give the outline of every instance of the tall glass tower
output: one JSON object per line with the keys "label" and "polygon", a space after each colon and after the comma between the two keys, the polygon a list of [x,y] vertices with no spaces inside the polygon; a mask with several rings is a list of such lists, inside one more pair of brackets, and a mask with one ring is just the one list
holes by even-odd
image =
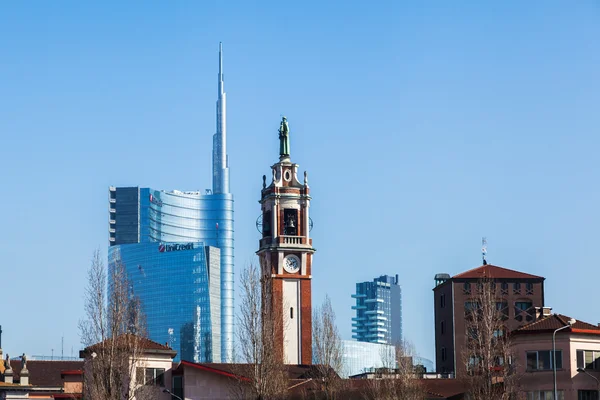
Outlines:
{"label": "tall glass tower", "polygon": [[395,277],[384,275],[373,280],[356,284],[356,294],[351,296],[356,299],[356,305],[352,307],[356,312],[356,316],[353,320],[353,338],[359,341],[384,344],[397,345],[402,339],[402,315],[401,288],[398,282],[398,274]]}
{"label": "tall glass tower", "polygon": [[[233,197],[229,189],[229,169],[226,148],[226,101],[223,76],[222,47],[220,43],[219,54],[218,97],[216,107],[216,132],[213,136],[212,167],[212,190],[198,191],[168,191],[134,187],[109,187],[109,263],[122,262],[133,279],[133,290],[142,300],[147,299],[144,308],[147,317],[150,339],[163,343],[170,340],[179,352],[179,357],[208,362],[231,362],[233,356],[234,270],[234,238]],[[177,337],[183,338],[181,330],[186,330],[186,344],[177,345]],[[174,279],[169,286],[163,281],[167,276]],[[182,296],[181,288],[196,294]],[[215,357],[214,348],[220,346],[219,358]],[[216,267],[215,260],[218,260],[218,280],[215,274]],[[211,336],[211,351],[206,350]],[[160,296],[161,302],[155,302],[156,296]],[[215,292],[215,283],[221,290]],[[208,335],[207,326],[212,328]],[[177,257],[168,255],[177,253]]]}

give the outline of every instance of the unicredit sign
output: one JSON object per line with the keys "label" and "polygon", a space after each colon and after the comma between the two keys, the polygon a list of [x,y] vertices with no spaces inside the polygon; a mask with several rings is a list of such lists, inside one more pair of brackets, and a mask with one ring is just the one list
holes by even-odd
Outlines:
{"label": "unicredit sign", "polygon": [[181,244],[165,244],[161,243],[158,248],[159,252],[168,252],[177,251],[190,250],[194,249],[194,245],[193,243]]}

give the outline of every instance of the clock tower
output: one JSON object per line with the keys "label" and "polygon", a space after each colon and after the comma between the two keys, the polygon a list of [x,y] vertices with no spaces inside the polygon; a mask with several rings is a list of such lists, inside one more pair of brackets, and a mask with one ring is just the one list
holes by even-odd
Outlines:
{"label": "clock tower", "polygon": [[257,226],[262,234],[257,253],[259,257],[265,288],[264,305],[271,311],[267,314],[273,319],[276,356],[286,364],[312,364],[312,325],[311,282],[312,256],[315,251],[310,234],[312,223],[309,217],[310,195],[306,171],[302,183],[298,179],[298,164],[291,163],[290,156],[289,130],[286,118],[283,117],[279,128],[280,150],[280,161],[271,167],[271,182],[267,187],[267,178],[263,175],[263,188],[261,192],[261,214],[257,221]]}

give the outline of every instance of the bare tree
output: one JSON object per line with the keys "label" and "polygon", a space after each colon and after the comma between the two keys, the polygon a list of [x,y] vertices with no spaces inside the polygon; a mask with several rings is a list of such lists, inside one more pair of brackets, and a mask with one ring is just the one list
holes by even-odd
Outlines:
{"label": "bare tree", "polygon": [[283,320],[282,310],[278,310],[272,303],[272,279],[270,273],[261,273],[255,265],[251,264],[242,271],[240,279],[241,283],[240,306],[237,331],[240,358],[242,363],[235,366],[235,372],[238,377],[232,389],[232,394],[235,398],[265,400],[282,398],[287,386],[287,378],[284,368],[282,355],[276,345],[278,339],[282,332]]}
{"label": "bare tree", "polygon": [[[137,391],[138,398],[150,399],[156,398],[157,388],[149,387],[140,388],[139,383],[144,383],[143,371],[136,378],[136,368],[143,367],[141,358],[143,351],[142,343],[146,335],[144,320],[139,299],[133,296],[124,266],[117,261],[107,274],[100,251],[96,249],[88,273],[88,279],[85,295],[85,311],[86,319],[79,322],[80,333],[85,350],[84,398],[91,400],[124,400],[135,399]],[[144,392],[142,397],[140,391]]]}
{"label": "bare tree", "polygon": [[470,400],[506,400],[514,398],[518,393],[518,377],[516,373],[516,359],[511,350],[510,338],[505,325],[508,315],[508,303],[501,298],[496,296],[496,286],[494,281],[490,279],[482,279],[478,283],[473,296],[466,304],[465,315],[466,343],[463,361],[467,372],[464,379],[467,384]]}
{"label": "bare tree", "polygon": [[325,299],[322,305],[313,310],[312,326],[313,360],[318,379],[321,381],[324,398],[328,400],[337,398],[344,388],[344,381],[338,374],[344,375],[343,354],[343,347],[341,337],[335,322],[336,316],[331,304],[330,298],[326,295]]}
{"label": "bare tree", "polygon": [[382,347],[380,354],[381,356],[383,367],[374,371],[372,378],[367,386],[366,399],[397,400],[421,400],[425,398],[425,391],[419,380],[420,376],[413,365],[413,358],[417,355],[412,344],[406,341],[402,341],[394,346]]}

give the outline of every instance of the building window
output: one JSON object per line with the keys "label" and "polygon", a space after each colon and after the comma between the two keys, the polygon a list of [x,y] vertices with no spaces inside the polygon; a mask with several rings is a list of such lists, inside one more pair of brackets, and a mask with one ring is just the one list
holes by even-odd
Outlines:
{"label": "building window", "polygon": [[496,309],[501,315],[501,319],[504,320],[508,319],[509,314],[508,303],[506,302],[496,302]]}
{"label": "building window", "polygon": [[159,386],[164,387],[164,376],[165,368],[136,368],[136,375],[137,383],[141,385],[155,385]]}
{"label": "building window", "polygon": [[508,287],[509,287],[508,283],[504,282],[502,283],[501,284],[501,294],[504,295],[508,295]]}
{"label": "building window", "polygon": [[600,370],[600,351],[581,350],[577,350],[577,368],[583,368],[593,370]]}
{"label": "building window", "polygon": [[298,210],[294,209],[284,209],[284,235],[297,236],[298,234]]}
{"label": "building window", "polygon": [[[526,392],[526,399],[529,400],[554,400],[554,395],[553,391],[545,390],[547,391],[536,391]],[[556,400],[564,400],[564,391],[560,390],[559,390],[557,394],[558,394],[558,399]]]}
{"label": "building window", "polygon": [[440,308],[445,308],[446,302],[445,294],[442,294],[440,297]]}
{"label": "building window", "polygon": [[472,317],[472,314],[478,312],[476,311],[480,310],[480,306],[478,302],[474,301],[469,301],[464,303],[465,313],[465,317]]}
{"label": "building window", "polygon": [[528,322],[533,321],[534,317],[533,315],[534,311],[532,308],[533,303],[527,299],[523,301],[519,301],[515,302],[515,320],[522,322],[524,320]]}
{"label": "building window", "polygon": [[599,394],[597,390],[578,390],[578,400],[600,400],[598,396],[598,394]]}
{"label": "building window", "polygon": [[463,286],[463,290],[464,294],[470,294],[471,292],[471,286],[469,282],[465,282]]}
{"label": "building window", "polygon": [[263,237],[269,237],[272,235],[271,232],[271,224],[272,216],[271,211],[265,211],[263,215],[262,224],[262,229]]}
{"label": "building window", "polygon": [[521,284],[519,283],[514,283],[513,286],[513,294],[521,294]]}
{"label": "building window", "polygon": [[445,347],[442,347],[441,350],[441,357],[442,361],[446,361],[447,359],[447,352]]}
{"label": "building window", "polygon": [[441,322],[440,326],[441,324],[440,330],[441,328],[441,333],[442,335],[445,334],[445,321],[441,321]]}
{"label": "building window", "polygon": [[[527,351],[527,371],[545,371],[553,369],[552,364],[552,350],[546,350],[544,351]],[[562,351],[557,349],[556,354],[556,369],[562,369]]]}
{"label": "building window", "polygon": [[533,291],[534,287],[533,283],[526,283],[526,295],[533,295]]}

